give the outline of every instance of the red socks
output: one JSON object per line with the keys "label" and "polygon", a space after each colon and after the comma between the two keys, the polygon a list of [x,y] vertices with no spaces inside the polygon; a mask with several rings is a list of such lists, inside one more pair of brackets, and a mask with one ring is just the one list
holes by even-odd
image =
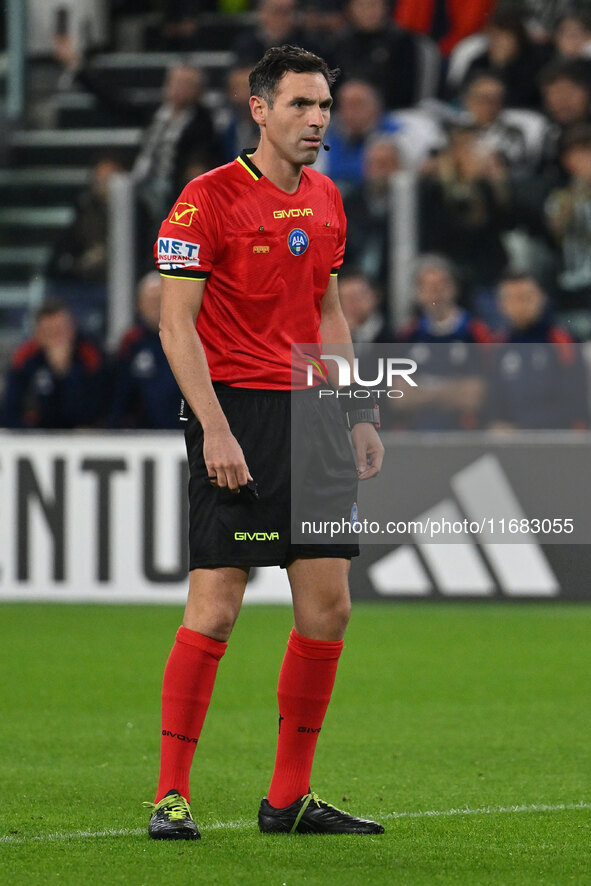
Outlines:
{"label": "red socks", "polygon": [[269,803],[276,808],[286,807],[309,791],[311,770],[317,741],[332,692],[339,658],[344,641],[322,641],[305,638],[292,629],[279,678],[278,693],[280,724],[275,767],[268,796]]}
{"label": "red socks", "polygon": [[189,773],[194,754],[212,694],[219,661],[226,651],[227,643],[218,641],[181,626],[178,631],[164,672],[162,700],[161,767],[156,802],[160,801],[167,791],[174,788],[190,802]]}
{"label": "red socks", "polygon": [[[269,804],[277,808],[284,808],[308,792],[315,748],[332,692],[343,641],[321,641],[304,638],[292,629],[279,678],[278,695],[280,714],[280,727],[274,773],[268,795]],[[174,788],[190,802],[189,775],[194,754],[212,694],[219,661],[226,651],[227,644],[180,626],[164,672],[162,704],[161,766],[156,802],[160,801],[167,791]]]}

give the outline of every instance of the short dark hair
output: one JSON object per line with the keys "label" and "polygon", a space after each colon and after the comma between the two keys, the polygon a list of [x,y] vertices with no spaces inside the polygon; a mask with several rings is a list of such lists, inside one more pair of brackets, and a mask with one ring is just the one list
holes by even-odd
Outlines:
{"label": "short dark hair", "polygon": [[63,312],[71,314],[70,308],[66,302],[60,298],[55,296],[48,296],[34,312],[34,318],[36,322],[46,317],[55,315]]}
{"label": "short dark hair", "polygon": [[559,60],[551,62],[542,69],[539,76],[538,83],[541,88],[551,85],[561,80],[567,80],[591,92],[591,84],[588,69],[585,62],[580,59],[574,59],[572,60]]}
{"label": "short dark hair", "polygon": [[492,70],[480,69],[476,69],[468,75],[462,89],[464,95],[477,83],[483,80],[492,80],[501,86],[504,92],[506,92],[506,84],[502,76],[498,73]]}
{"label": "short dark hair", "polygon": [[517,11],[502,8],[496,10],[492,15],[488,22],[488,27],[511,33],[516,39],[521,50],[523,50],[531,44],[531,40],[529,36],[523,15]]}
{"label": "short dark hair", "polygon": [[339,73],[339,69],[330,69],[326,61],[313,53],[297,46],[286,44],[269,48],[249,74],[250,95],[261,97],[272,107],[279,82],[286,72],[305,73],[321,73],[327,81],[329,87],[333,85]]}
{"label": "short dark hair", "polygon": [[444,254],[434,253],[423,253],[418,255],[412,267],[413,278],[416,283],[420,274],[425,271],[432,270],[440,271],[448,277],[457,288],[459,284],[459,277],[458,270],[452,260]]}
{"label": "short dark hair", "polygon": [[531,282],[545,295],[546,291],[540,280],[535,272],[529,269],[523,268],[525,269],[507,268],[501,275],[498,281],[498,288],[500,289],[503,285],[516,282]]}
{"label": "short dark hair", "polygon": [[591,149],[591,124],[587,123],[576,124],[565,131],[560,143],[560,153],[563,154],[574,149],[582,148]]}
{"label": "short dark hair", "polygon": [[378,279],[373,275],[364,271],[359,265],[351,264],[343,264],[339,270],[338,277],[340,283],[344,280],[361,278],[373,289],[379,292],[381,289]]}
{"label": "short dark hair", "polygon": [[351,264],[347,265],[343,264],[339,270],[338,276],[339,284],[344,283],[349,280],[362,280],[374,294],[378,303],[383,302],[383,289],[379,281],[374,275],[366,273],[360,266]]}
{"label": "short dark hair", "polygon": [[555,29],[561,26],[566,21],[577,21],[587,32],[591,31],[591,12],[586,9],[570,9],[558,17],[555,23]]}

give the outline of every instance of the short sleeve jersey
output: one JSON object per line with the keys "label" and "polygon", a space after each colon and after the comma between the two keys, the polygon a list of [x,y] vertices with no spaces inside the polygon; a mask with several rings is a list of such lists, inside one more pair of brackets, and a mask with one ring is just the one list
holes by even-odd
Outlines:
{"label": "short sleeve jersey", "polygon": [[318,343],[322,299],[331,278],[343,262],[346,222],[341,197],[332,180],[304,166],[298,190],[290,195],[267,180],[244,152],[234,161],[189,182],[161,227],[154,251],[161,275],[207,281],[196,328],[204,347],[212,380],[239,387],[288,390],[291,386],[291,345],[295,343]]}

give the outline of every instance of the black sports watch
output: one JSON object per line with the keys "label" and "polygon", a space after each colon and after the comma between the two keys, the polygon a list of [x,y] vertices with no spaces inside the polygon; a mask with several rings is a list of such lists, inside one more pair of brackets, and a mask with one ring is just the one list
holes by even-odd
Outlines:
{"label": "black sports watch", "polygon": [[[347,387],[339,389],[337,393],[339,403],[345,415],[348,428],[352,429],[355,424],[365,422],[372,423],[377,430],[380,426],[380,411],[374,395],[370,391],[370,396],[366,396],[369,392],[360,385],[354,384]],[[355,393],[363,389],[364,394],[363,398],[356,398]]]}
{"label": "black sports watch", "polygon": [[370,407],[350,409],[345,412],[347,424],[349,429],[352,429],[355,424],[365,422],[373,424],[376,429],[380,429],[380,411],[379,406],[374,404]]}

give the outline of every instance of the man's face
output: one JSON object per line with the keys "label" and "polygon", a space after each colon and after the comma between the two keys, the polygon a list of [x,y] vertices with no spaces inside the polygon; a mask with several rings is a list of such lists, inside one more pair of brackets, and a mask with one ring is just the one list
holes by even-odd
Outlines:
{"label": "man's face", "polygon": [[399,155],[396,146],[385,141],[379,141],[367,147],[364,156],[364,176],[366,180],[374,186],[386,189],[391,175],[397,172],[402,168]]}
{"label": "man's face", "polygon": [[565,18],[558,27],[554,40],[556,48],[561,55],[572,58],[576,58],[580,56],[588,43],[591,39],[591,34],[580,20],[573,18]]}
{"label": "man's face", "polygon": [[330,109],[332,101],[328,84],[324,76],[319,73],[297,73],[289,71],[280,79],[271,108],[264,99],[252,97],[250,101],[254,119],[262,126],[267,140],[274,148],[278,156],[294,165],[313,164],[316,159],[321,146],[323,137],[330,120]]}
{"label": "man's face", "polygon": [[349,136],[361,138],[366,136],[377,124],[380,117],[381,106],[379,98],[370,84],[359,82],[352,82],[343,84],[338,93],[338,116],[343,129]]}
{"label": "man's face", "polygon": [[543,87],[544,104],[547,112],[554,121],[561,125],[568,125],[585,119],[588,113],[590,96],[588,91],[580,85],[568,79],[560,79]]}
{"label": "man's face", "polygon": [[363,277],[349,277],[342,280],[339,286],[339,296],[342,310],[350,329],[355,329],[368,319],[377,310],[378,300],[376,294],[372,288]]}
{"label": "man's face", "polygon": [[544,294],[534,281],[526,279],[505,282],[501,287],[499,293],[499,306],[502,314],[514,328],[526,328],[535,322],[542,316],[546,301]]}
{"label": "man's face", "polygon": [[377,31],[385,25],[387,20],[387,9],[385,0],[350,0],[348,8],[348,14],[355,27],[361,30],[371,32]]}
{"label": "man's face", "polygon": [[456,288],[453,280],[443,269],[432,267],[434,268],[426,268],[419,273],[416,283],[416,301],[419,307],[426,313],[433,312],[437,313],[444,309],[450,308],[455,303],[456,295]]}
{"label": "man's face", "polygon": [[498,65],[504,65],[516,58],[519,52],[519,43],[517,37],[512,31],[499,27],[492,26],[488,29],[489,45],[488,55],[491,61]]}
{"label": "man's face", "polygon": [[282,42],[282,38],[288,35],[295,26],[295,0],[263,0],[257,10],[258,19],[261,27],[274,42]]}
{"label": "man's face", "polygon": [[570,174],[581,181],[589,183],[591,180],[591,145],[579,145],[572,148],[564,153],[562,158],[563,164]]}
{"label": "man's face", "polygon": [[201,82],[200,74],[197,70],[185,65],[179,65],[169,70],[165,83],[164,92],[165,101],[177,108],[184,108],[189,106],[197,101],[199,97]]}
{"label": "man's face", "polygon": [[58,311],[55,313],[46,315],[41,317],[37,322],[35,330],[35,337],[39,345],[43,350],[47,350],[56,347],[64,348],[73,346],[75,335],[75,330],[74,323],[70,314],[66,311]]}
{"label": "man's face", "polygon": [[466,96],[465,106],[471,114],[475,122],[480,126],[487,126],[494,122],[503,106],[503,85],[495,79],[488,79],[482,78],[473,83]]}

